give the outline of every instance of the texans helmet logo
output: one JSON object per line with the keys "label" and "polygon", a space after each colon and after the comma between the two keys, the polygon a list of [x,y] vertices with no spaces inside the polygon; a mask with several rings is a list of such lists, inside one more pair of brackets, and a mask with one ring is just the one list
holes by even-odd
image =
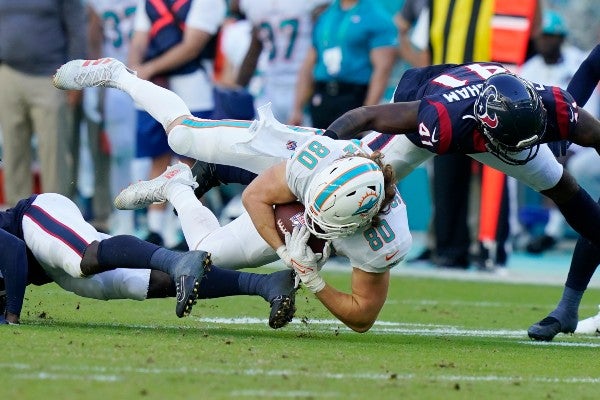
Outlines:
{"label": "texans helmet logo", "polygon": [[485,90],[480,96],[476,108],[476,116],[483,124],[492,129],[496,128],[498,125],[498,119],[495,113],[492,118],[488,112],[488,101],[498,101],[498,97],[497,90],[495,86],[488,86]]}

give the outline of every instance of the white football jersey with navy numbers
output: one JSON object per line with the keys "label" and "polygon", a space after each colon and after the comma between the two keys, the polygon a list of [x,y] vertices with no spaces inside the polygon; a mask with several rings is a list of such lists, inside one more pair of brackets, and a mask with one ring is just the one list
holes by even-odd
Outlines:
{"label": "white football jersey with navy numbers", "polygon": [[[376,227],[368,226],[360,229],[353,235],[332,240],[332,244],[337,254],[348,257],[352,266],[368,272],[382,272],[395,265],[405,257],[412,243],[412,238],[409,230],[406,210],[406,206],[398,193],[387,214],[381,214],[381,223]],[[328,166],[334,161],[348,154],[370,154],[371,150],[359,141],[334,140],[330,138],[321,136],[314,136],[297,148],[292,157],[287,163],[286,170],[286,179],[291,190],[304,205],[307,201],[309,187],[316,174]]]}

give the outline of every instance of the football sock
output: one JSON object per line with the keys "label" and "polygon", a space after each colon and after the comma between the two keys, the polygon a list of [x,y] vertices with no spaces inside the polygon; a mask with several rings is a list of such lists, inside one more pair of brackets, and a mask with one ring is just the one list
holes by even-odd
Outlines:
{"label": "football sock", "polygon": [[257,174],[241,168],[237,167],[219,164],[216,164],[216,176],[220,182],[225,183],[237,183],[246,185],[250,183],[257,175]]}
{"label": "football sock", "polygon": [[199,297],[204,299],[240,295],[259,295],[269,302],[279,295],[284,294],[289,294],[293,288],[293,282],[291,278],[291,272],[286,270],[277,272],[272,274],[260,274],[231,270],[222,269],[211,265],[210,269],[206,274],[200,285],[199,293]]}
{"label": "football sock", "polygon": [[211,210],[204,206],[196,197],[192,188],[183,184],[174,183],[167,186],[167,197],[177,212],[183,233],[189,248],[193,250],[197,249],[201,241],[212,232],[220,227],[218,220]]}
{"label": "football sock", "polygon": [[579,237],[574,250],[568,275],[565,285],[579,291],[585,291],[600,261],[600,250],[585,238]]}
{"label": "football sock", "polygon": [[583,188],[579,188],[575,195],[567,201],[557,205],[563,215],[569,224],[582,236],[591,241],[596,245],[600,244],[600,207]]}
{"label": "football sock", "polygon": [[565,287],[562,297],[556,309],[549,314],[549,316],[553,317],[560,321],[562,329],[568,331],[574,331],[577,325],[578,319],[578,310],[584,291],[580,291]]}
{"label": "football sock", "polygon": [[237,295],[254,294],[242,289],[239,283],[239,276],[243,273],[239,271],[222,269],[212,265],[206,273],[204,278],[201,282],[199,290],[199,297],[204,299],[224,297]]}
{"label": "football sock", "polygon": [[179,252],[174,251],[159,247],[152,255],[150,262],[150,268],[162,271],[171,274],[174,272],[172,267],[177,267],[178,262],[185,253]]}
{"label": "football sock", "polygon": [[141,79],[134,75],[129,73],[123,73],[118,76],[118,81],[126,91],[138,105],[146,111],[163,126],[165,130],[173,121],[179,117],[192,115],[189,109],[184,102],[178,95],[171,91],[154,84],[154,83]]}
{"label": "football sock", "polygon": [[111,269],[118,268],[147,269],[150,268],[152,255],[161,247],[156,245],[146,242],[134,236],[128,235],[119,235],[100,241],[98,246],[97,257],[99,265],[105,268]]}
{"label": "football sock", "polygon": [[283,270],[268,274],[259,274],[244,272],[240,272],[238,283],[241,290],[250,295],[258,295],[262,297],[267,301],[270,302],[278,296],[281,295],[288,295],[293,291],[294,287],[291,270]]}

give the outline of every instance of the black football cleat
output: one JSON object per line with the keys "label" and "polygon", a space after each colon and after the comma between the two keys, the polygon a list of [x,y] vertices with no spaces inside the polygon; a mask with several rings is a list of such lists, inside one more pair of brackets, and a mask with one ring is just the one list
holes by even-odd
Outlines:
{"label": "black football cleat", "polygon": [[269,301],[270,305],[269,326],[274,329],[282,328],[292,321],[296,310],[295,303],[295,296],[297,289],[293,270],[283,270],[269,274],[268,277],[272,295]]}
{"label": "black football cleat", "polygon": [[211,264],[210,253],[202,251],[191,251],[183,254],[174,269],[173,276],[176,286],[176,315],[180,318],[189,315],[197,300],[199,287],[201,282],[205,275],[206,270]]}
{"label": "black football cleat", "polygon": [[195,195],[199,199],[207,193],[211,188],[216,187],[222,185],[216,175],[216,165],[212,163],[208,163],[203,161],[197,160],[193,165],[191,169],[193,175],[198,186],[194,191]]}
{"label": "black football cleat", "polygon": [[269,326],[274,329],[278,329],[284,327],[290,322],[291,322],[295,314],[296,309],[295,304],[295,291],[290,295],[280,295],[271,301],[271,309],[269,319]]}
{"label": "black football cleat", "polygon": [[530,327],[527,332],[529,337],[534,340],[541,341],[551,341],[559,333],[573,333],[575,329],[566,328],[564,330],[559,320],[552,316],[548,316],[536,323],[531,326]]}

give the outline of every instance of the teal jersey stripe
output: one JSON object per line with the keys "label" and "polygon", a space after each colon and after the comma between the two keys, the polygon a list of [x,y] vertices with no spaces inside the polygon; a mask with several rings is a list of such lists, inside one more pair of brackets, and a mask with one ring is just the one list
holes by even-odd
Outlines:
{"label": "teal jersey stripe", "polygon": [[356,167],[344,173],[338,177],[328,185],[324,189],[321,193],[318,194],[314,202],[314,206],[317,211],[321,210],[321,208],[328,198],[338,189],[344,184],[361,175],[373,171],[381,171],[377,165],[371,163],[367,163]]}
{"label": "teal jersey stripe", "polygon": [[253,121],[231,120],[203,120],[187,119],[187,118],[182,121],[182,125],[183,125],[195,128],[203,128],[226,127],[245,128],[249,128]]}
{"label": "teal jersey stripe", "polygon": [[299,132],[306,132],[313,133],[316,135],[323,135],[325,131],[324,129],[313,128],[307,127],[294,126],[290,125],[286,125],[286,127],[294,131]]}

